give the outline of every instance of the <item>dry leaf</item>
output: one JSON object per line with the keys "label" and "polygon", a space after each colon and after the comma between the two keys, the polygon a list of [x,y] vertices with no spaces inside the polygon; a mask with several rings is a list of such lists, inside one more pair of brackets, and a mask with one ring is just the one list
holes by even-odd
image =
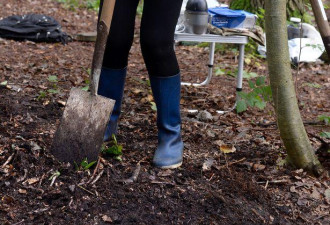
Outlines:
{"label": "dry leaf", "polygon": [[311,197],[317,200],[320,200],[321,198],[321,194],[315,189],[314,188],[312,195],[311,193]]}
{"label": "dry leaf", "polygon": [[24,189],[19,189],[18,192],[22,194],[26,194],[28,192]]}
{"label": "dry leaf", "polygon": [[66,106],[66,102],[64,101],[58,100],[57,103],[62,106]]}
{"label": "dry leaf", "polygon": [[208,159],[203,163],[202,170],[205,171],[211,170],[211,168],[215,161],[213,158],[210,158]]}
{"label": "dry leaf", "polygon": [[157,175],[160,177],[164,177],[169,176],[173,174],[173,170],[164,170],[160,171]]}
{"label": "dry leaf", "polygon": [[222,144],[220,147],[220,151],[226,154],[231,153],[237,152],[236,151],[236,147],[235,149],[234,145],[226,144]]}
{"label": "dry leaf", "polygon": [[265,169],[267,167],[265,165],[259,164],[253,164],[253,170],[256,171],[260,171]]}
{"label": "dry leaf", "polygon": [[39,180],[39,178],[31,178],[27,180],[27,183],[30,185],[38,182]]}
{"label": "dry leaf", "polygon": [[324,194],[326,199],[329,201],[330,201],[330,189],[326,189],[328,190],[325,190]]}
{"label": "dry leaf", "polygon": [[111,218],[106,215],[103,215],[102,218],[104,222],[111,223],[113,222]]}
{"label": "dry leaf", "polygon": [[135,94],[138,94],[144,92],[142,90],[138,89],[134,89],[131,91]]}

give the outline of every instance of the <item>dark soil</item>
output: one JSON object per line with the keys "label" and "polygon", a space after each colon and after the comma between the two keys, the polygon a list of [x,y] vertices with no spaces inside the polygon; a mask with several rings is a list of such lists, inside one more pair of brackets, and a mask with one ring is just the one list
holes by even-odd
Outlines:
{"label": "dark soil", "polygon": [[[313,178],[302,171],[279,166],[285,156],[285,151],[275,124],[274,110],[270,104],[263,110],[251,109],[238,115],[234,111],[219,116],[215,110],[231,108],[235,101],[235,78],[228,76],[214,76],[210,85],[198,88],[182,87],[182,134],[185,142],[184,163],[181,168],[174,170],[159,170],[151,166],[153,153],[157,143],[156,115],[151,106],[152,98],[147,73],[139,47],[139,29],[130,54],[129,67],[118,140],[123,147],[122,162],[108,156],[100,158],[98,166],[86,171],[75,171],[68,165],[59,164],[50,154],[49,149],[71,87],[85,87],[93,51],[93,43],[72,41],[69,45],[11,41],[0,39],[0,82],[8,81],[0,88],[0,224],[105,224],[109,223],[120,224],[329,224],[330,193],[329,182],[326,178]],[[325,168],[329,171],[330,161],[324,141],[330,141],[319,136],[321,131],[329,131],[329,126],[317,120],[319,115],[330,115],[329,90],[330,86],[329,65],[322,62],[307,64],[301,64],[298,76],[297,70],[293,69],[303,119],[312,144]],[[3,18],[12,14],[42,13],[55,17],[69,34],[93,31],[95,27],[96,13],[85,9],[70,11],[54,1],[46,0],[9,0],[0,2],[0,14]],[[176,49],[184,81],[202,81],[207,73],[208,48],[178,45]],[[227,48],[216,53],[216,66],[233,72],[237,65],[237,53]],[[245,70],[267,75],[266,62],[258,58],[246,61]],[[214,120],[206,121],[188,113],[188,109],[206,110],[212,114]],[[229,154],[221,153],[219,146],[224,144],[235,146],[236,152]],[[136,181],[127,181],[137,169],[141,169]],[[58,82],[49,82],[48,76],[57,76]],[[52,182],[52,176],[57,170],[61,174]],[[49,93],[50,89],[56,89],[58,93]],[[243,87],[248,90],[247,79]]]}

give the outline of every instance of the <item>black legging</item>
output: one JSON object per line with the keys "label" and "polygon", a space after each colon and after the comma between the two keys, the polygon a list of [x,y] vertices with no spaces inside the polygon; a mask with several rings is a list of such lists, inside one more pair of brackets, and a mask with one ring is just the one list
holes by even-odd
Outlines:
{"label": "black legging", "polygon": [[[148,72],[150,76],[161,76],[163,77],[175,75],[179,73],[179,68],[173,46],[175,28],[179,15],[182,3],[182,0],[144,0],[144,4],[140,34],[140,40],[142,52]],[[121,69],[127,67],[128,55],[133,41],[135,20],[136,12],[139,0],[116,0],[116,3],[108,40],[104,58],[103,66],[112,69]],[[103,0],[101,0],[101,4],[102,6]]]}

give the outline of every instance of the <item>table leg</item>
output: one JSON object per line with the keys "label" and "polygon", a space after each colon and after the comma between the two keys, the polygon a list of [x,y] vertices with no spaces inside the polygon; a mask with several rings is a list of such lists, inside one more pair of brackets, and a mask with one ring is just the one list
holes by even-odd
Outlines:
{"label": "table leg", "polygon": [[244,68],[244,60],[245,50],[245,46],[246,45],[242,44],[240,45],[239,46],[239,58],[238,69],[237,82],[236,91],[240,92],[241,91],[242,91],[243,76]]}
{"label": "table leg", "polygon": [[213,72],[214,59],[215,49],[215,42],[211,42],[210,45],[209,56],[208,73],[207,77],[203,82],[199,83],[195,83],[183,82],[180,84],[185,85],[191,86],[189,85],[197,86],[201,86],[209,84],[212,78]]}
{"label": "table leg", "polygon": [[[243,81],[244,63],[245,50],[245,46],[244,44],[240,44],[239,47],[239,57],[238,68],[237,81],[236,90],[237,92],[241,92],[242,90]],[[237,101],[239,100],[238,97],[239,97],[236,93],[236,101],[233,107],[226,111],[222,111],[218,110],[217,113],[222,114],[226,113],[227,112],[233,111],[236,107]]]}

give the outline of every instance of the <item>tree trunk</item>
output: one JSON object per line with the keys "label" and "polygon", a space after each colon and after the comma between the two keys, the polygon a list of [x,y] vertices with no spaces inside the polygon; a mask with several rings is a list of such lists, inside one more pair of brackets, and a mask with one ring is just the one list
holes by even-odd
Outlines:
{"label": "tree trunk", "polygon": [[319,175],[324,171],[314,152],[309,140],[302,121],[298,106],[291,70],[288,47],[286,16],[286,0],[266,0],[265,9],[267,49],[267,57],[270,80],[276,112],[278,125],[281,137],[285,146],[288,155],[288,159],[291,164],[298,168],[303,168],[308,172],[315,175]]}
{"label": "tree trunk", "polygon": [[329,58],[330,60],[330,27],[328,21],[328,20],[322,1],[314,0],[310,0],[314,14],[316,21],[317,24],[325,46],[325,48]]}

